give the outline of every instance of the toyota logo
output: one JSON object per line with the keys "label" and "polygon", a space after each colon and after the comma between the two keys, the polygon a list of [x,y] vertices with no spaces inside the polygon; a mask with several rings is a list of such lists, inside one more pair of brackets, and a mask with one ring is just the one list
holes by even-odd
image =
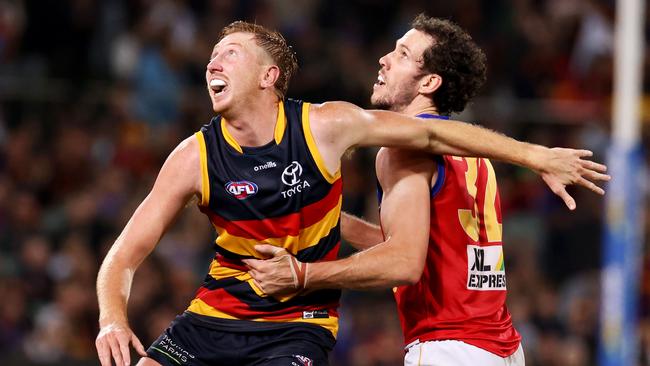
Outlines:
{"label": "toyota logo", "polygon": [[282,174],[281,178],[283,183],[290,186],[294,186],[300,182],[300,177],[303,171],[302,167],[297,161],[293,161],[290,165],[285,168]]}

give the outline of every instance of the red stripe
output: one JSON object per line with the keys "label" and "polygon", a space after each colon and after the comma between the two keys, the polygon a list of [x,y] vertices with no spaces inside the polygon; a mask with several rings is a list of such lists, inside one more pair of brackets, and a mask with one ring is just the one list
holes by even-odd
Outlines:
{"label": "red stripe", "polygon": [[297,236],[300,230],[317,223],[329,212],[338,205],[341,196],[342,186],[342,182],[340,178],[334,182],[328,194],[322,199],[304,207],[298,212],[279,217],[259,220],[245,220],[229,221],[209,210],[202,211],[208,215],[212,223],[226,230],[229,234],[248,239],[263,240],[269,238],[279,238],[287,236]]}
{"label": "red stripe", "polygon": [[339,302],[288,307],[272,313],[252,310],[247,304],[241,301],[235,296],[222,289],[211,290],[201,287],[195,296],[212,307],[227,314],[231,315],[239,319],[261,319],[277,320],[302,318],[302,311],[311,311],[326,308],[329,315],[338,317],[337,309]]}

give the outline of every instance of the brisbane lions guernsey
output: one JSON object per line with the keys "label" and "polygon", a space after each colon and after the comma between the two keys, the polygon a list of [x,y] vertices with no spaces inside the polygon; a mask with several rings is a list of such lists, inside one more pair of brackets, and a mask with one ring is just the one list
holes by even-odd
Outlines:
{"label": "brisbane lions guernsey", "polygon": [[[506,307],[506,281],[503,250],[500,202],[495,173],[489,160],[480,158],[464,158],[452,156],[435,156],[438,174],[436,182],[431,190],[430,225],[428,252],[422,277],[417,284],[395,288],[395,294],[406,344],[417,340],[421,342],[435,340],[458,340],[479,347],[502,357],[512,355],[519,346],[520,336],[513,326],[510,315]],[[423,118],[440,118],[432,115],[419,115]]]}
{"label": "brisbane lions guernsey", "polygon": [[253,321],[268,328],[281,323],[303,324],[307,323],[324,328],[335,337],[338,329],[337,309],[340,295],[340,290],[321,290],[277,298],[263,293],[254,283],[241,259],[259,257],[253,246],[265,242],[283,248],[304,262],[336,259],[340,243],[340,229],[339,222],[342,197],[342,186],[340,172],[333,176],[326,170],[311,133],[309,121],[309,103],[287,99],[279,103],[279,110],[273,141],[262,147],[241,147],[229,133],[224,118],[217,117],[195,134],[200,146],[202,179],[202,200],[198,206],[208,217],[216,231],[215,256],[203,283],[187,310],[205,320],[220,323],[239,324],[228,320]]}

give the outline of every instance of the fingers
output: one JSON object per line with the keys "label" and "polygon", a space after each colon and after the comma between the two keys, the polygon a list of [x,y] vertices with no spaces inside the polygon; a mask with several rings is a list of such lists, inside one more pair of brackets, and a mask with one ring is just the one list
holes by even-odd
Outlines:
{"label": "fingers", "polygon": [[118,342],[121,354],[123,361],[123,365],[130,365],[130,352],[129,347],[130,339],[128,339],[118,338]]}
{"label": "fingers", "polygon": [[[120,349],[120,345],[118,339],[115,337],[108,337],[108,342],[110,346],[111,353],[115,362],[116,365],[119,366],[124,365],[124,363],[121,350]],[[109,365],[110,366],[110,362]]]}
{"label": "fingers", "polygon": [[611,176],[593,171],[587,171],[582,175],[591,180],[600,181],[607,181],[611,180]]}
{"label": "fingers", "polygon": [[583,167],[584,168],[595,171],[603,173],[607,171],[607,166],[603,164],[601,164],[588,160],[580,160],[581,163]]}
{"label": "fingers", "polygon": [[569,195],[564,186],[562,186],[556,189],[553,189],[553,192],[561,198],[569,209],[569,210],[573,210],[577,207],[575,201],[571,195]]}
{"label": "fingers", "polygon": [[260,265],[263,261],[255,259],[243,259],[242,262],[246,264],[249,268],[254,269],[258,269]]}
{"label": "fingers", "polygon": [[593,152],[589,150],[583,149],[579,149],[581,150],[576,150],[576,155],[580,157],[589,157],[593,156]]}
{"label": "fingers", "polygon": [[258,244],[260,245],[255,245],[255,250],[259,253],[267,257],[275,257],[281,255],[283,255],[287,253],[285,249],[277,247],[272,245],[266,244]]}
{"label": "fingers", "polygon": [[105,340],[96,339],[96,346],[101,366],[111,366],[111,354],[109,345],[107,344]]}
{"label": "fingers", "polygon": [[132,342],[134,348],[139,355],[145,357],[147,356],[147,354],[144,347],[141,342],[135,334],[133,334],[131,338],[131,342]]}
{"label": "fingers", "polygon": [[580,177],[577,182],[577,184],[578,184],[589,189],[594,192],[600,195],[604,195],[605,191],[603,189],[592,182],[582,177]]}

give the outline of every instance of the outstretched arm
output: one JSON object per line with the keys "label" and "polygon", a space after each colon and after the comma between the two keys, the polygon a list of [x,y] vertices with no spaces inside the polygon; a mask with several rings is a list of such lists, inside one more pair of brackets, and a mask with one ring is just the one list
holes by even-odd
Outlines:
{"label": "outstretched arm", "polygon": [[345,212],[341,212],[341,234],[344,240],[350,243],[356,249],[361,250],[369,248],[384,241],[383,235],[379,226],[363,220]]}
{"label": "outstretched arm", "polygon": [[341,260],[310,263],[300,263],[286,253],[283,249],[267,245],[257,246],[258,250],[264,254],[276,256],[270,260],[244,260],[250,268],[250,274],[262,290],[268,294],[283,294],[302,289],[339,288],[366,289],[383,288],[417,283],[422,273],[427,252],[430,210],[429,194],[432,164],[427,158],[415,157],[416,153],[408,151],[394,151],[379,159],[384,159],[390,173],[380,179],[384,188],[381,217],[387,240],[368,249]]}
{"label": "outstretched arm", "polygon": [[606,166],[584,159],[592,155],[591,151],[557,148],[551,149],[546,147],[518,141],[490,130],[470,124],[457,121],[441,120],[434,121],[415,118],[387,111],[372,111],[364,110],[352,104],[343,102],[331,102],[311,106],[310,115],[312,130],[328,169],[334,173],[339,167],[339,159],[346,150],[353,146],[390,146],[423,150],[437,154],[484,157],[524,166],[541,175],[554,193],[560,196],[571,210],[575,207],[575,202],[564,188],[571,184],[581,185],[599,194],[605,193],[593,181],[609,181],[609,176],[605,175]]}
{"label": "outstretched arm", "polygon": [[184,141],[172,152],[163,166],[151,191],[135,212],[109,251],[101,266],[97,280],[97,292],[100,314],[100,331],[96,340],[98,355],[102,366],[110,366],[112,357],[117,365],[131,364],[129,346],[131,342],[140,355],[146,356],[145,349],[129,327],[127,317],[127,303],[134,274],[140,264],[154,248],[169,225],[193,195],[200,195],[200,172],[198,143],[193,136]]}

